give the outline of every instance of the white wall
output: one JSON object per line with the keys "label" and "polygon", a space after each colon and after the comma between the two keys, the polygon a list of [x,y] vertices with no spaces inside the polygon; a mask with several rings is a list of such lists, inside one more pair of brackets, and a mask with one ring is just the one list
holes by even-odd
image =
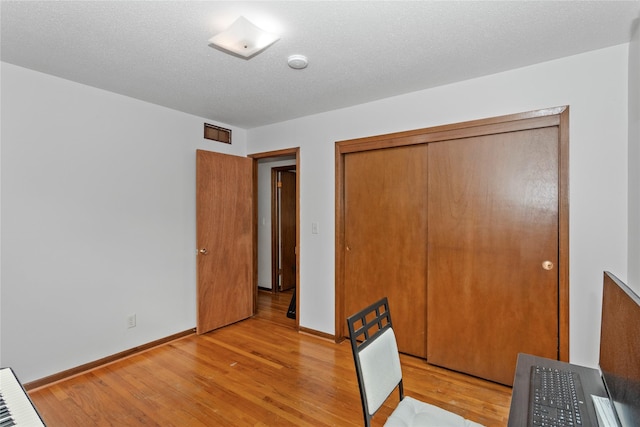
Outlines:
{"label": "white wall", "polygon": [[271,234],[271,169],[275,167],[295,165],[295,159],[284,159],[280,157],[259,160],[258,165],[258,240],[257,244],[258,260],[258,286],[264,288],[272,289],[272,267],[271,263],[272,259]]}
{"label": "white wall", "polygon": [[[638,194],[637,181],[628,186],[632,176],[627,174],[628,139],[628,69],[638,71],[637,64],[629,68],[629,44],[625,44],[516,70],[250,130],[233,129],[233,146],[202,140],[203,119],[6,64],[1,65],[2,162],[1,167],[1,365],[15,366],[23,381],[31,381],[195,326],[195,149],[200,148],[240,155],[300,146],[301,211],[300,326],[332,334],[334,330],[335,241],[334,141],[381,134],[562,105],[571,106],[570,200],[571,278],[571,361],[595,366],[597,359],[602,270],[609,270],[626,281],[627,263],[627,187]],[[136,312],[139,326],[126,329],[126,316]],[[320,234],[311,234],[311,222],[319,222]]]}
{"label": "white wall", "polygon": [[640,18],[635,20],[634,30],[629,48],[629,124],[628,146],[629,190],[628,198],[629,204],[629,249],[628,284],[640,295]]}
{"label": "white wall", "polygon": [[[2,196],[1,225],[1,366],[14,366],[22,381],[31,381],[195,327],[195,152],[198,148],[240,155],[246,155],[246,130],[233,128],[233,146],[203,139],[203,119],[8,64],[1,63],[2,158],[1,169]],[[126,329],[126,316],[137,314],[137,328]]]}
{"label": "white wall", "polygon": [[[334,141],[369,136],[564,105],[570,105],[570,352],[572,362],[593,366],[598,362],[599,316],[603,270],[609,270],[625,281],[627,269],[627,98],[628,44],[609,48],[485,77],[254,129],[248,131],[248,153],[300,146],[301,202],[300,326],[332,334],[334,330],[335,236]],[[320,222],[320,234],[311,235],[311,222]]]}

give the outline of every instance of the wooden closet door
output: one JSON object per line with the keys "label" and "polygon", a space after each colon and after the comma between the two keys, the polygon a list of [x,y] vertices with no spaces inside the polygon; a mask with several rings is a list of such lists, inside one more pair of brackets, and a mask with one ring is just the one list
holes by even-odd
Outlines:
{"label": "wooden closet door", "polygon": [[384,296],[388,297],[394,327],[400,351],[421,357],[426,357],[426,295],[427,145],[418,145],[358,152],[345,155],[344,166],[344,221],[345,225],[344,264],[344,301],[346,316],[354,313]]}
{"label": "wooden closet door", "polygon": [[428,362],[505,384],[512,384],[518,351],[554,359],[558,358],[559,334],[558,305],[558,231],[559,144],[557,127],[543,128],[438,142],[429,145],[429,184],[428,329]]}

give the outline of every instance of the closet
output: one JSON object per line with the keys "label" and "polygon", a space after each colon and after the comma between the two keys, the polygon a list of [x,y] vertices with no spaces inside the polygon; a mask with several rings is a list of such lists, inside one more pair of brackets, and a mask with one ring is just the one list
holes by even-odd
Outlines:
{"label": "closet", "polygon": [[336,142],[336,338],[346,337],[345,318],[381,296],[388,296],[400,351],[426,359],[430,363],[505,384],[512,384],[517,354],[521,352],[568,361],[568,106],[550,109],[340,142]]}

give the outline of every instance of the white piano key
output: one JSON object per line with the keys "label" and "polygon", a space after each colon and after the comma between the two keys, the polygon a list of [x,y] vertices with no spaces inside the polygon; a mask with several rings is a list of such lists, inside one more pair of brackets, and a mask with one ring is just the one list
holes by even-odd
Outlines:
{"label": "white piano key", "polygon": [[11,368],[2,368],[0,371],[0,393],[17,427],[46,427],[22,386],[17,379]]}

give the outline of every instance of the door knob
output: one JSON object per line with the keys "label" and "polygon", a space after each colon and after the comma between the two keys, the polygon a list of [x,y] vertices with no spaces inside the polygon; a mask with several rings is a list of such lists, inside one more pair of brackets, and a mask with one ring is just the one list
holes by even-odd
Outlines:
{"label": "door knob", "polygon": [[199,250],[199,252],[200,254],[205,255],[209,252],[208,251],[206,248],[203,248]]}
{"label": "door knob", "polygon": [[548,270],[552,270],[554,266],[554,264],[550,261],[544,261],[542,264],[543,269]]}

